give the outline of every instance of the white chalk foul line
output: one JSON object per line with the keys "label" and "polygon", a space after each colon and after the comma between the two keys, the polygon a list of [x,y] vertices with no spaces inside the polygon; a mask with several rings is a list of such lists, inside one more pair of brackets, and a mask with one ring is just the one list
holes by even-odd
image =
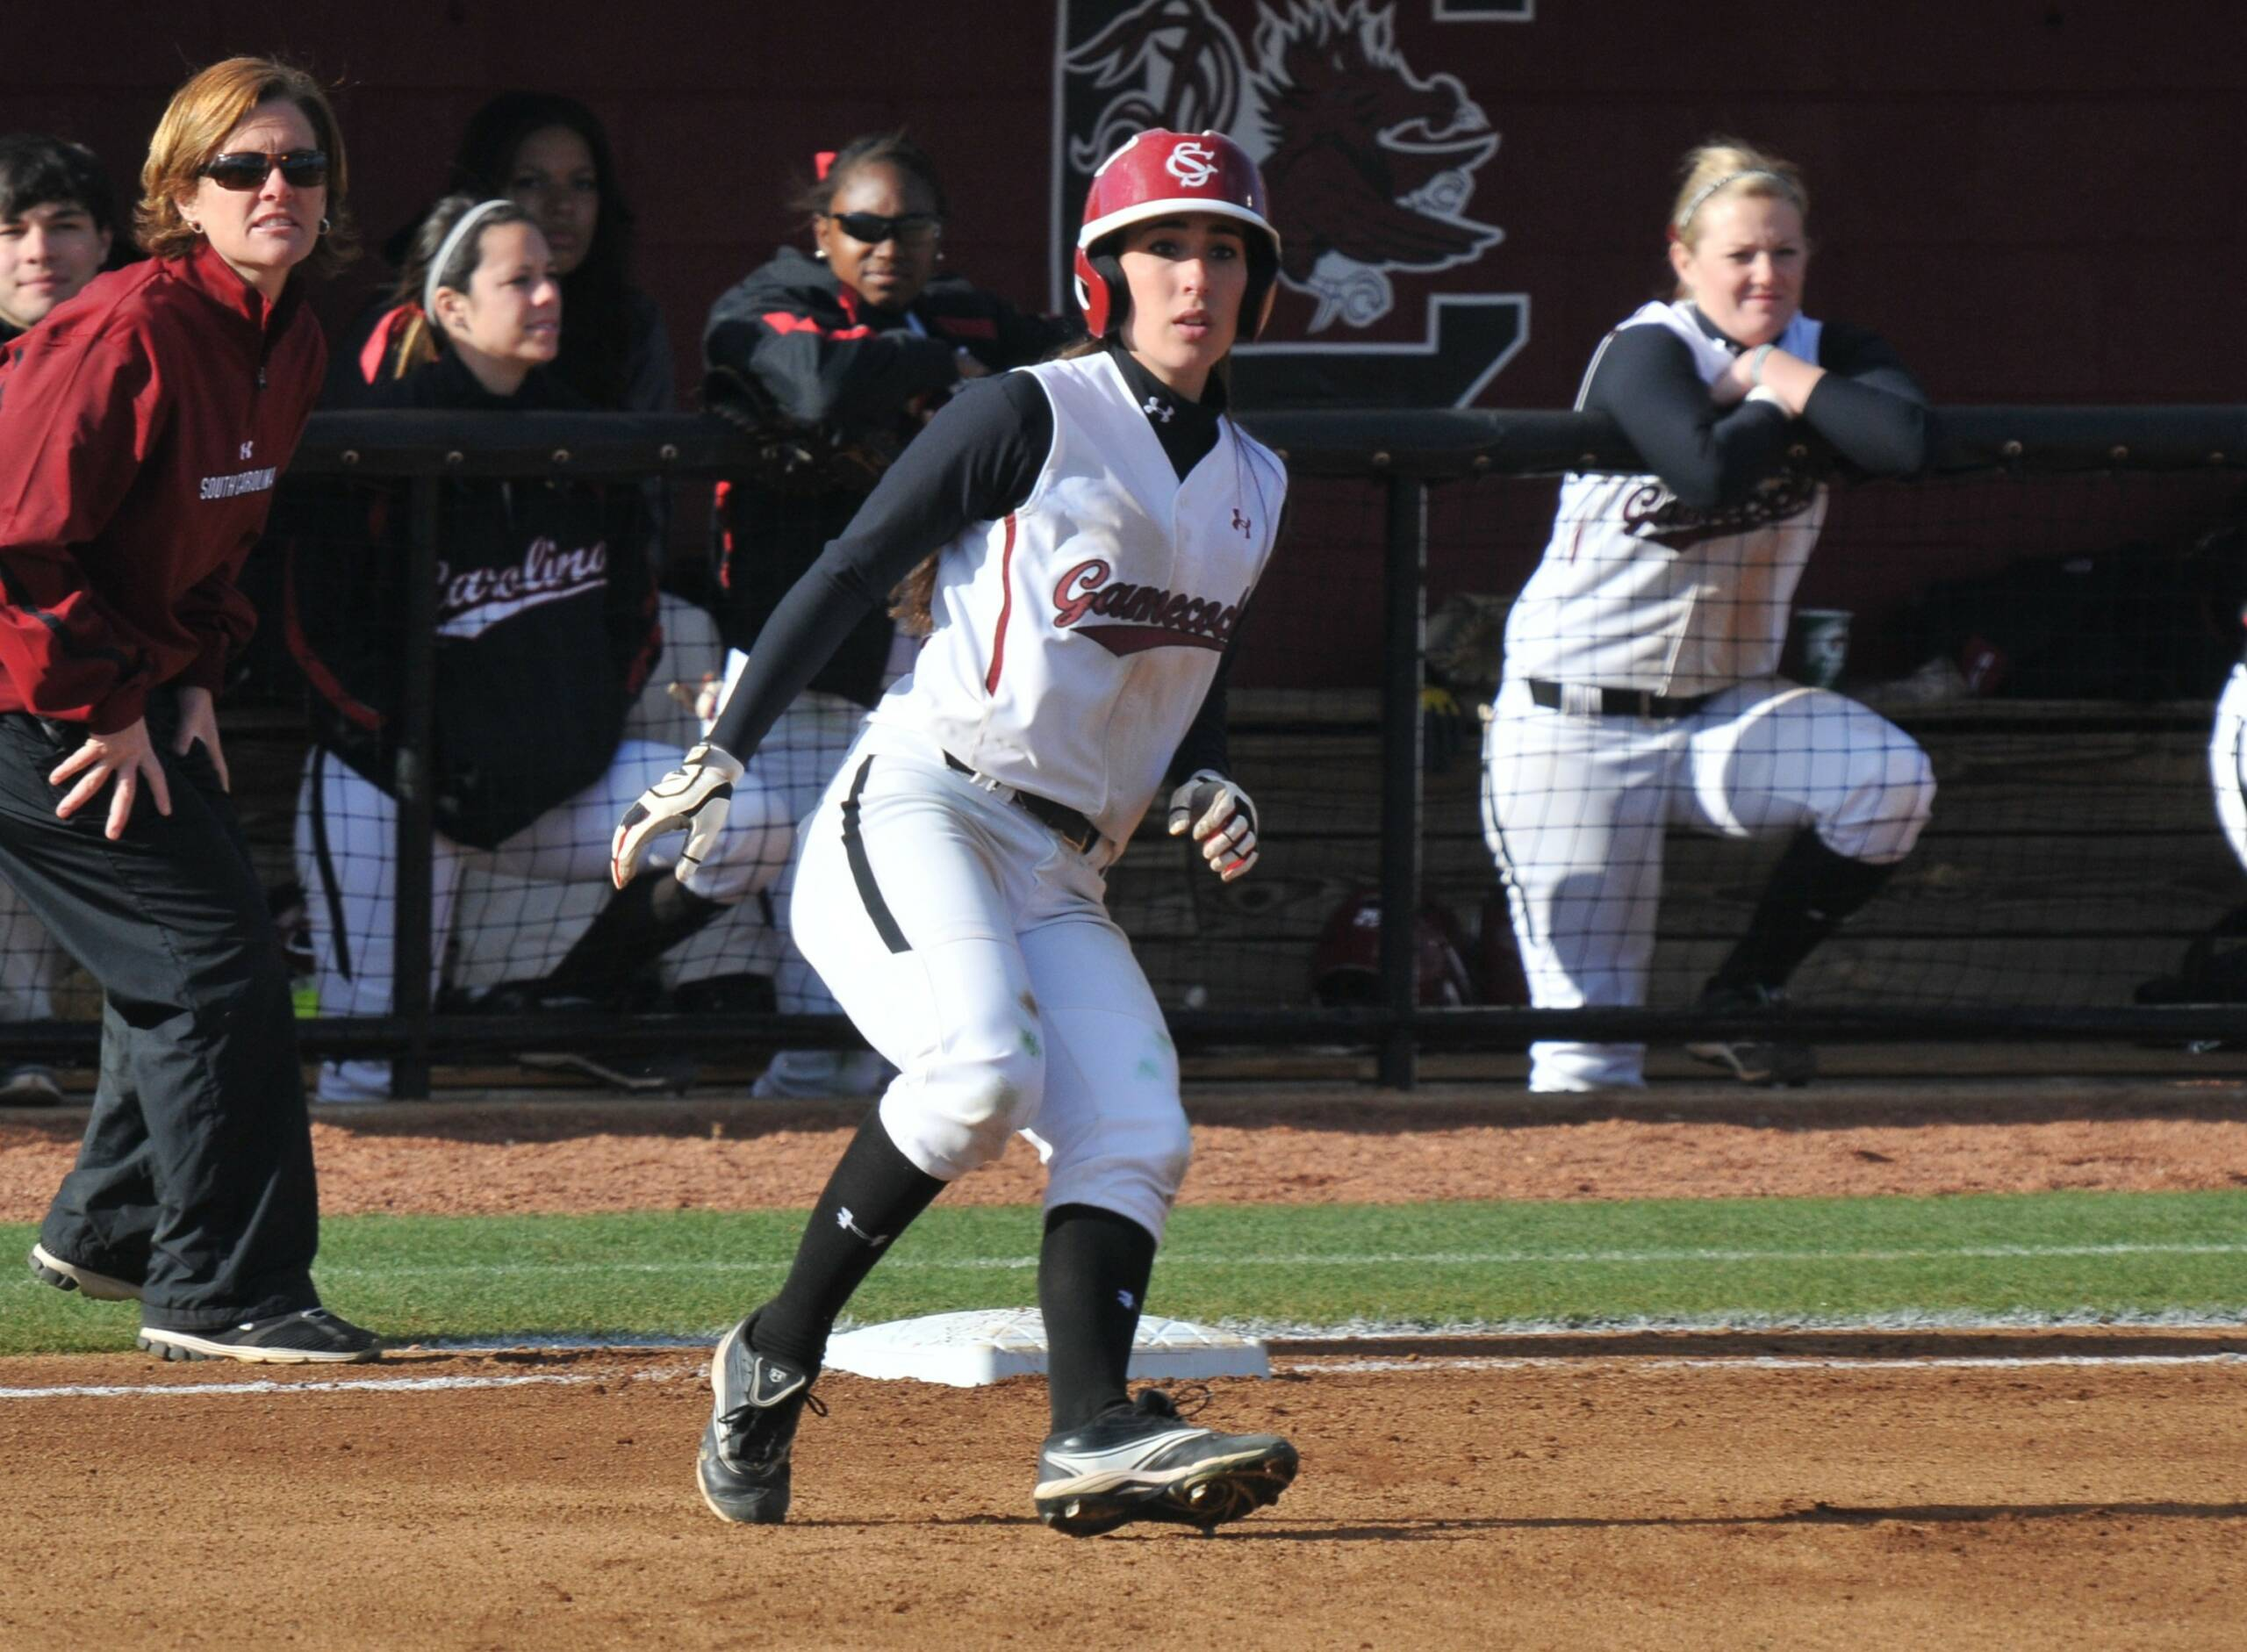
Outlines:
{"label": "white chalk foul line", "polygon": [[[1952,1247],[1805,1249],[1688,1247],[1560,1251],[1512,1250],[1237,1254],[1165,1251],[1160,1259],[1166,1267],[1283,1268],[1616,1266],[1688,1263],[1804,1262],[1808,1263],[1906,1262],[1954,1260],[2031,1260],[2140,1256],[2215,1256],[2247,1254],[2247,1241],[2236,1242],[2124,1242],[2073,1245],[1998,1245]],[[440,1263],[389,1266],[322,1263],[322,1275],[339,1277],[442,1276],[513,1277],[637,1275],[756,1275],[785,1273],[786,1259],[755,1261],[700,1258],[663,1261]],[[905,1255],[887,1259],[884,1272],[1013,1272],[1035,1270],[1037,1258],[1031,1254],[945,1259]]]}
{"label": "white chalk foul line", "polygon": [[[1303,1374],[1426,1375],[1464,1371],[1495,1371],[1627,1363],[1633,1370],[1668,1370],[1705,1373],[1788,1370],[1878,1371],[2030,1368],[2042,1367],[2113,1368],[2247,1364],[2247,1355],[2218,1351],[2207,1354],[2115,1355],[1922,1356],[1892,1359],[1770,1355],[1663,1357],[1624,1354],[1533,1357],[1430,1354],[1415,1359],[1327,1357],[1282,1359],[1276,1368]],[[418,1393],[545,1386],[581,1386],[619,1380],[619,1373],[494,1376],[447,1376],[154,1384],[69,1384],[44,1387],[0,1387],[0,1401],[76,1398],[266,1396],[348,1392]]]}
{"label": "white chalk foul line", "polygon": [[1627,1363],[1633,1370],[1795,1370],[1884,1371],[2071,1368],[2166,1367],[2247,1363],[2247,1355],[2227,1351],[2203,1354],[1956,1356],[1920,1355],[1891,1359],[1764,1355],[1667,1357],[1595,1354],[1541,1358],[1434,1354],[1415,1358],[1298,1358],[1275,1362],[1279,1368],[1305,1374],[1407,1374],[1432,1371],[1547,1369],[1559,1366]]}
{"label": "white chalk foul line", "polygon": [[187,1383],[166,1384],[61,1385],[48,1387],[0,1387],[0,1400],[82,1397],[259,1395],[358,1391],[420,1392],[553,1385],[580,1385],[616,1379],[591,1374],[539,1374],[503,1376],[427,1376],[286,1382],[269,1380],[223,1383]]}

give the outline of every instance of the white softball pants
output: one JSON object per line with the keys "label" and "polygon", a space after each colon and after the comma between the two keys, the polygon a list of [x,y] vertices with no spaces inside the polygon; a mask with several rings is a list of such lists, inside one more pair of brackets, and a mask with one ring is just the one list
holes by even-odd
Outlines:
{"label": "white softball pants", "polygon": [[[317,746],[308,756],[298,801],[295,848],[312,932],[321,1016],[376,1016],[391,1012],[395,959],[397,806],[391,796]],[[622,741],[604,776],[489,851],[464,845],[437,833],[433,839],[431,930],[432,991],[442,969],[463,875],[470,866],[540,882],[607,882],[612,836],[623,812],[681,760],[677,748],[645,741]],[[685,881],[694,893],[722,904],[737,903],[776,876],[793,848],[791,822],[770,796],[747,786],[736,788],[718,850]],[[379,1060],[324,1064],[318,1091],[322,1100],[368,1099],[388,1095],[389,1064]],[[686,840],[684,834],[667,834],[650,843],[640,876],[668,875]],[[322,873],[312,832],[314,807],[321,811],[334,886]]]}
{"label": "white softball pants", "polygon": [[2211,736],[2209,757],[2215,807],[2225,837],[2243,867],[2247,867],[2247,664],[2235,666],[2218,700]]}
{"label": "white softball pants", "polygon": [[1010,1133],[1022,1133],[1049,1168],[1046,1207],[1084,1203],[1129,1217],[1159,1239],[1192,1153],[1175,1053],[1158,1004],[1124,936],[1105,909],[1104,846],[1081,855],[1026,811],[951,770],[896,730],[869,729],[804,831],[796,880],[795,938],[867,1041],[900,1071],[879,1103],[882,1123],[898,1148],[924,1173],[949,1182],[999,1156]]}
{"label": "white softball pants", "polygon": [[[1906,734],[1866,707],[1833,692],[1770,677],[1741,682],[1683,718],[1641,719],[1535,705],[1526,680],[1503,683],[1484,738],[1483,830],[1508,890],[1510,909],[1533,1003],[1538,1007],[1628,1006],[1644,1003],[1654,950],[1666,828],[1684,827],[1730,838],[1763,837],[1811,827],[1834,853],[1879,865],[1908,855],[1928,817],[1935,787],[1928,757]],[[1531,1089],[1574,1091],[1643,1083],[1644,1045],[1543,1041],[1532,1045]]]}

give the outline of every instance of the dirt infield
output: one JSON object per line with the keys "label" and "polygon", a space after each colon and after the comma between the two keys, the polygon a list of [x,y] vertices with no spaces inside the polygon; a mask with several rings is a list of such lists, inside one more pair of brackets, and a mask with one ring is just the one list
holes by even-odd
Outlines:
{"label": "dirt infield", "polygon": [[0,1596],[0,1642],[15,1648],[168,1646],[426,1647],[1192,1646],[1261,1648],[2085,1646],[2201,1648],[2236,1643],[2247,1599],[2247,1364],[1853,1369],[1559,1359],[1475,1369],[1425,1360],[1370,1372],[1336,1360],[1284,1361],[1278,1381],[1217,1384],[1216,1419],[1283,1427],[1304,1446],[1303,1477],[1277,1506],[1210,1540],[1162,1527],[1073,1543],[1035,1525],[1027,1497],[1044,1404],[1034,1381],[976,1392],[829,1378],[830,1418],[806,1421],[794,1519],[777,1530],[721,1526],[693,1493],[690,1445],[708,1407],[700,1360],[676,1352],[645,1356],[406,1357],[365,1377],[557,1378],[507,1390],[297,1392],[301,1378],[255,1396],[181,1391],[255,1373],[182,1376],[122,1361],[0,1361],[0,1388],[91,1380],[162,1384],[164,1395],[0,1400],[12,1575]]}
{"label": "dirt infield", "polygon": [[[0,1361],[0,1461],[7,1476],[0,1645],[12,1648],[677,1646],[1805,1647],[1899,1645],[2203,1647],[2237,1643],[2247,1615],[2247,1334],[2137,1332],[1921,1337],[1514,1339],[1432,1351],[1280,1352],[1274,1382],[1216,1383],[1210,1421],[1284,1430],[1303,1447],[1303,1476],[1278,1505],[1212,1540],[1154,1527],[1074,1543],[1038,1528],[1028,1505],[1043,1390],[1029,1381],[971,1392],[831,1376],[800,1447],[796,1519],[779,1530],[723,1527],[693,1492],[692,1448],[709,1399],[694,1352],[395,1355],[383,1366],[313,1373],[164,1367],[137,1354]],[[2236,1085],[2014,1085],[1936,1098],[1912,1087],[1773,1097],[1692,1088],[1554,1110],[1508,1095],[1197,1095],[1195,1197],[1206,1201],[1774,1195],[2247,1185],[2247,1098]],[[331,1210],[564,1210],[808,1203],[860,1108],[758,1108],[719,1097],[658,1104],[505,1098],[320,1114],[319,1152]],[[68,1158],[83,1112],[0,1113],[0,1220],[34,1220]],[[959,1196],[994,1202],[1034,1197],[1036,1169],[1024,1154],[971,1179]]]}
{"label": "dirt infield", "polygon": [[[2247,1084],[2237,1081],[2042,1080],[1942,1086],[1888,1081],[1771,1092],[1706,1084],[1667,1085],[1641,1095],[1557,1099],[1455,1084],[1396,1096],[1344,1085],[1210,1087],[1188,1091],[1196,1152],[1182,1203],[1913,1195],[2050,1189],[2132,1190],[2247,1187]],[[433,1103],[316,1109],[314,1127],[324,1207],[329,1212],[486,1213],[810,1207],[866,1103],[763,1103],[703,1092],[684,1101],[628,1101],[499,1091]],[[0,1110],[0,1221],[36,1222],[74,1157],[85,1114],[73,1110]],[[945,1194],[951,1203],[1035,1203],[1044,1183],[1034,1154],[1021,1144]]]}

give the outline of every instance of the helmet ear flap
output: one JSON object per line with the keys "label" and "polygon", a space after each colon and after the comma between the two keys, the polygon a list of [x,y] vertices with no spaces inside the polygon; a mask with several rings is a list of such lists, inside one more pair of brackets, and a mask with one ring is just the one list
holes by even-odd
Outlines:
{"label": "helmet ear flap", "polygon": [[1074,258],[1074,292],[1080,309],[1084,314],[1088,333],[1095,339],[1106,337],[1119,328],[1129,313],[1131,302],[1128,282],[1116,253],[1117,238],[1109,237],[1088,248],[1079,248]]}
{"label": "helmet ear flap", "polygon": [[1118,332],[1131,313],[1131,300],[1128,279],[1113,242],[1093,252],[1090,262],[1107,287],[1109,294],[1105,327],[1101,330],[1103,335]]}

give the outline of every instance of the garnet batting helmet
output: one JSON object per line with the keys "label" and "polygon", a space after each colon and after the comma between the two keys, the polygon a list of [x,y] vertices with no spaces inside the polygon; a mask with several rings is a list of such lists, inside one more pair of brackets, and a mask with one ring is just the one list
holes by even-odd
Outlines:
{"label": "garnet batting helmet", "polygon": [[1138,133],[1106,159],[1094,174],[1075,248],[1075,295],[1094,337],[1104,336],[1119,326],[1130,310],[1129,291],[1113,239],[1134,224],[1168,213],[1210,212],[1239,220],[1256,233],[1246,234],[1250,281],[1243,300],[1238,333],[1244,341],[1260,334],[1275,296],[1280,237],[1267,217],[1268,198],[1256,163],[1236,142],[1218,132],[1187,134],[1155,127]]}
{"label": "garnet batting helmet", "polygon": [[[1380,977],[1381,902],[1376,894],[1362,891],[1344,902],[1330,917],[1317,941],[1313,959],[1312,988],[1315,999],[1324,1006],[1379,1005],[1383,1000]],[[1431,1008],[1467,1006],[1478,1002],[1478,994],[1465,960],[1466,945],[1457,923],[1447,910],[1432,902],[1423,906],[1416,919],[1413,939],[1417,1004]]]}

